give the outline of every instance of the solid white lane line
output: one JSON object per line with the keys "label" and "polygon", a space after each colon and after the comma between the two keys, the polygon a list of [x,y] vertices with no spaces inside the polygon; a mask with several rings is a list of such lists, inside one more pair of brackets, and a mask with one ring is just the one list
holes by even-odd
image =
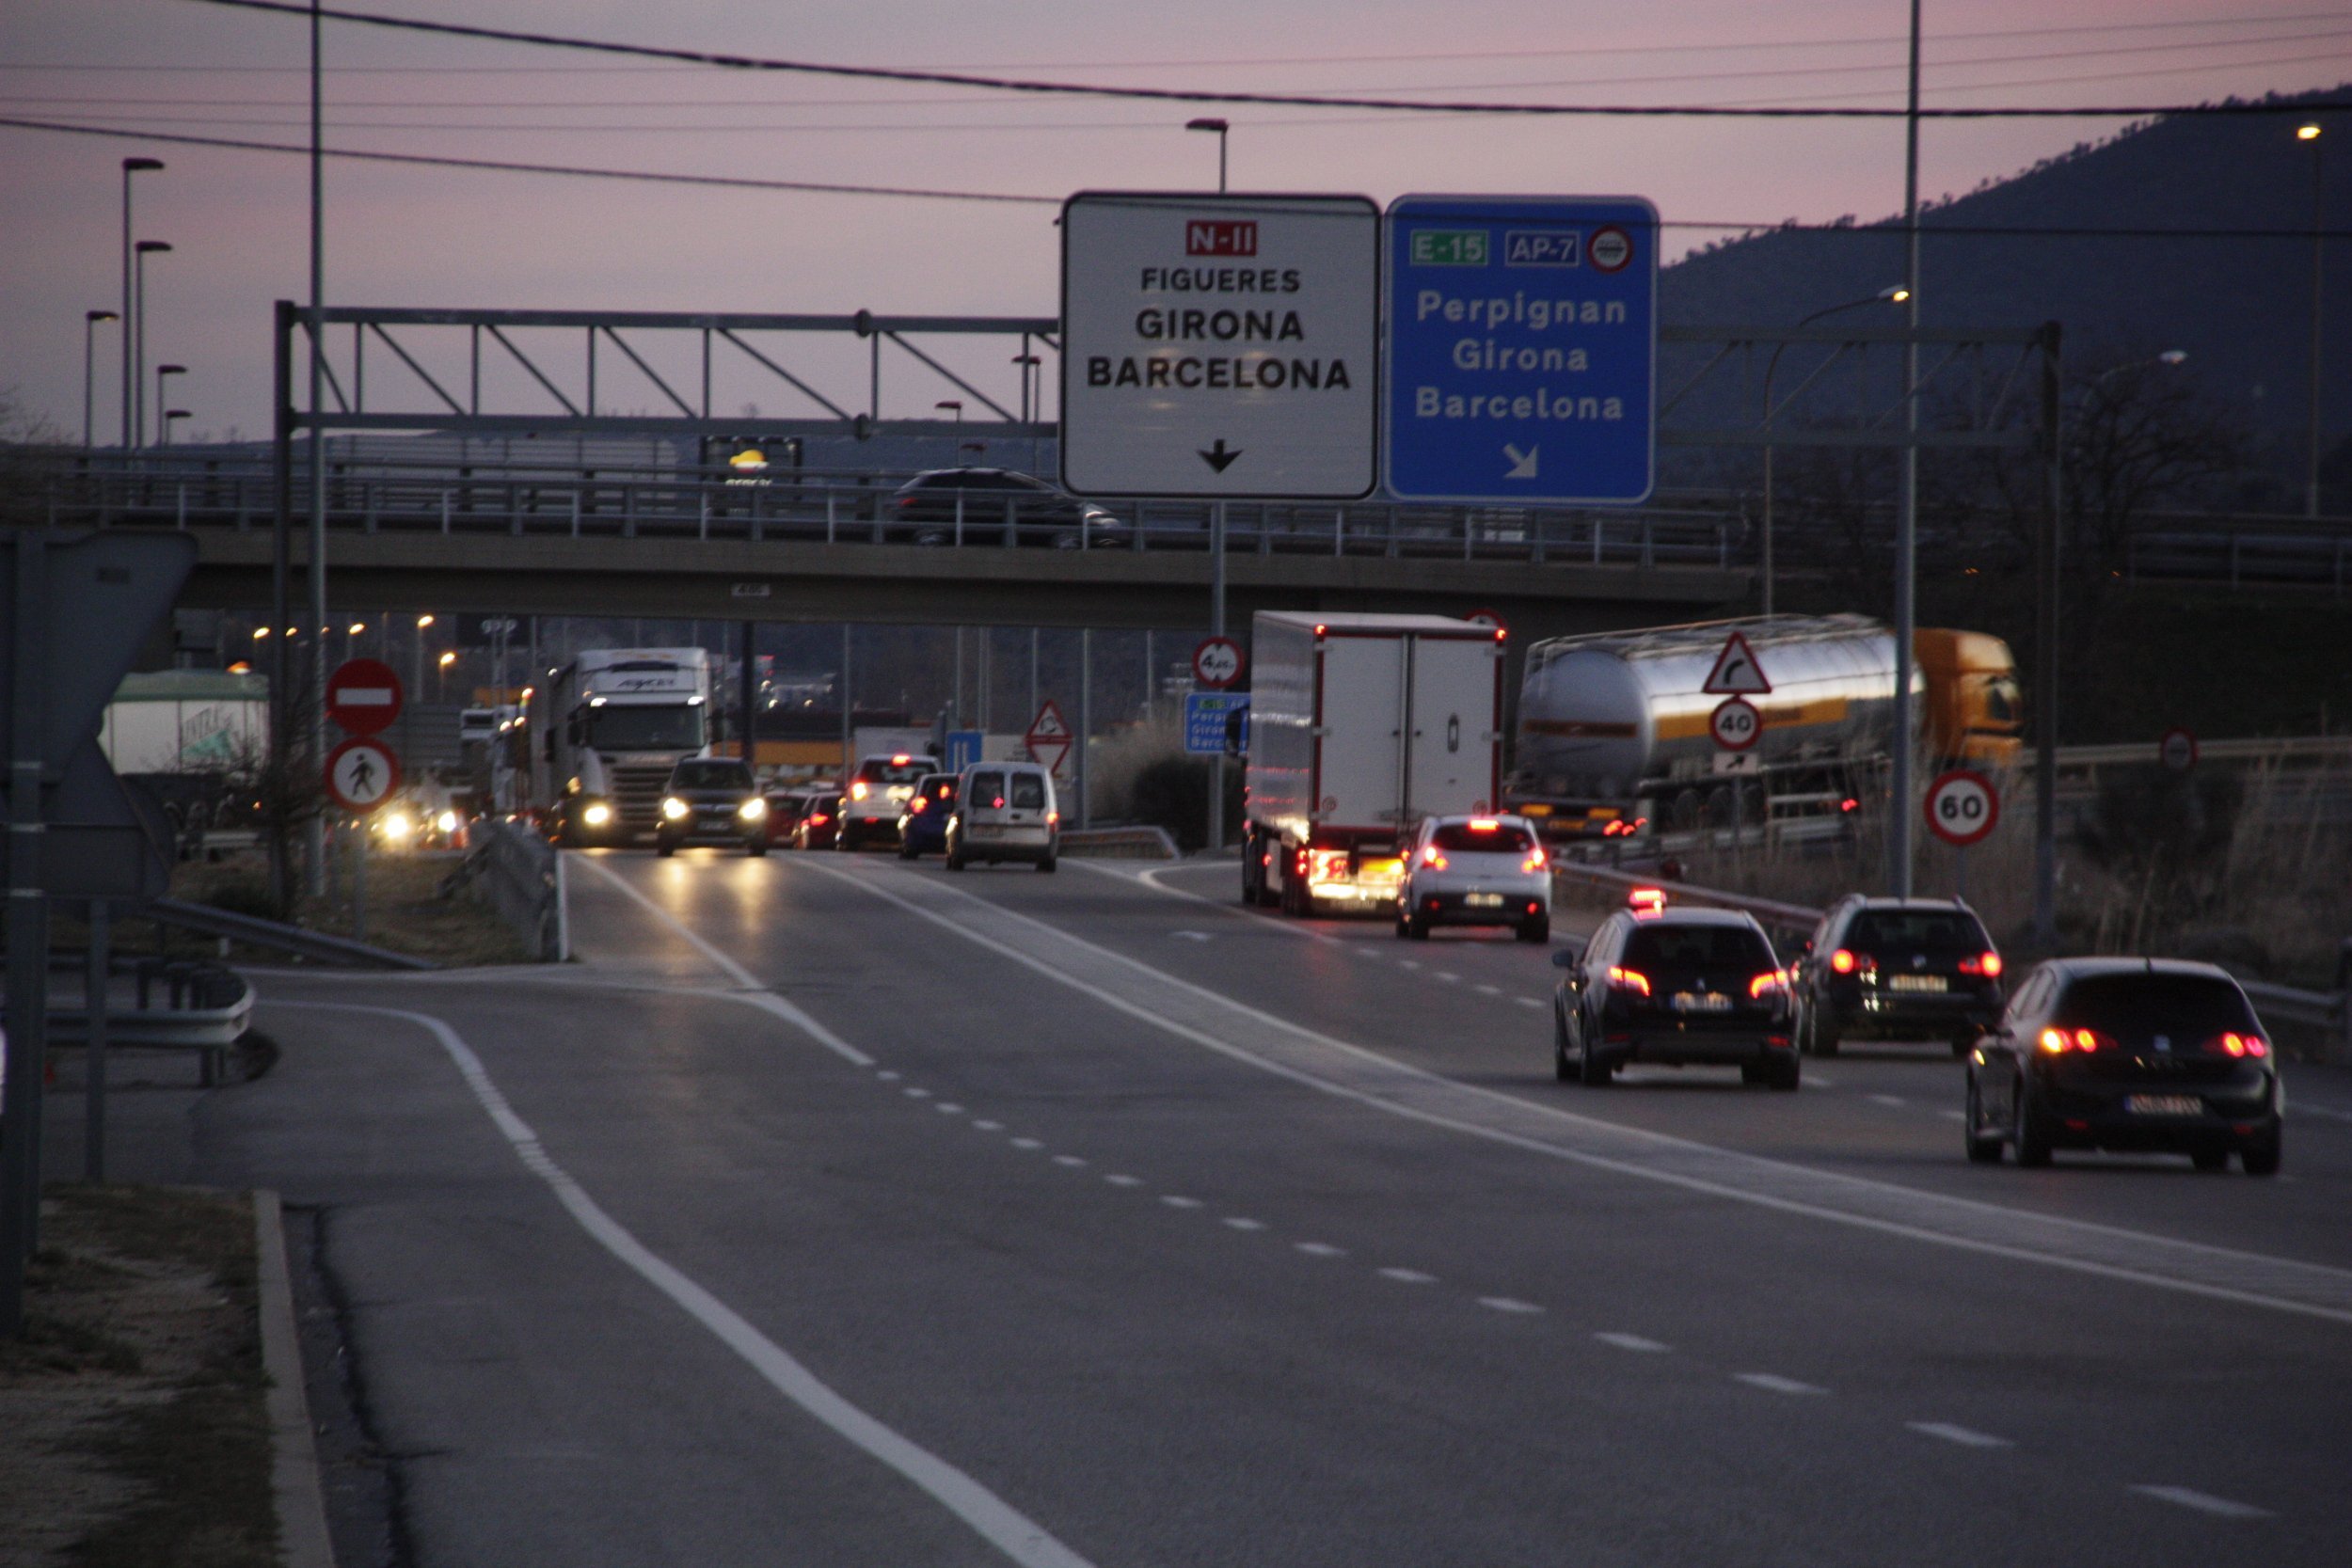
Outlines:
{"label": "solid white lane line", "polygon": [[1422,967],[1419,960],[1408,959],[1398,959],[1398,967],[1409,971],[1417,971]]}
{"label": "solid white lane line", "polygon": [[1265,1223],[1252,1218],[1237,1216],[1228,1216],[1221,1221],[1225,1226],[1240,1231],[1263,1231],[1266,1227]]}
{"label": "solid white lane line", "polygon": [[1029,1137],[1017,1137],[1009,1140],[1011,1147],[1025,1150],[1034,1150],[1043,1148],[1042,1141]]}
{"label": "solid white lane line", "polygon": [[[874,1058],[847,1042],[802,1009],[781,996],[766,990],[708,993],[717,997],[766,1012],[786,1022],[837,1055],[860,1067],[873,1067]],[[896,1080],[898,1073],[877,1074]]]}
{"label": "solid white lane line", "polygon": [[1434,977],[1441,982],[1452,984],[1458,984],[1460,979],[1458,974],[1448,972],[1436,972]]}
{"label": "solid white lane line", "polygon": [[1545,1309],[1536,1304],[1507,1297],[1488,1296],[1478,1298],[1478,1305],[1502,1312],[1516,1314],[1541,1314]]}
{"label": "solid white lane line", "polygon": [[[1459,1081],[1285,1019],[969,892],[926,881],[924,893],[988,911],[990,930],[1032,932],[1061,949],[1052,959],[883,886],[881,878],[811,863],[811,870],[847,883],[1123,1015],[1289,1082],[1395,1117],[1592,1168],[1879,1234],[2166,1291],[2352,1325],[2352,1270],[2228,1248],[1985,1201],[1931,1193],[1886,1181],[1759,1156],[1549,1106],[1528,1097]],[[1224,1032],[1170,1016],[1163,1000],[1147,1004],[1073,972],[1068,949],[1279,1034],[1270,1046],[1242,1044]],[[1625,1151],[1609,1153],[1562,1144],[1553,1129],[1570,1130]],[[1334,1064],[1286,1061],[1300,1044],[1338,1058]],[[1510,1117],[1545,1129],[1541,1134],[1499,1125],[1493,1117]],[[1419,1105],[1397,1097],[1407,1092],[1438,1102]],[[2266,1288],[2246,1286],[2249,1272]]]}
{"label": "solid white lane line", "polygon": [[1905,1424],[1914,1432],[1963,1446],[1982,1449],[1994,1449],[2014,1447],[2010,1440],[1949,1423],[1915,1421]]}
{"label": "solid white lane line", "polygon": [[1332,1244],[1316,1242],[1301,1242],[1295,1244],[1295,1250],[1316,1258],[1334,1259],[1347,1257],[1346,1249]]}
{"label": "solid white lane line", "polygon": [[770,1386],[847,1441],[902,1476],[956,1515],[1007,1558],[1025,1568],[1091,1568],[1083,1558],[964,1472],[850,1402],[691,1277],[651,1251],[609,1214],[545,1150],[535,1132],[516,1114],[476,1053],[447,1023],[433,1015],[392,1008],[324,1003],[276,1001],[272,1004],[402,1019],[436,1037],[479,1103],[527,1168],[542,1180],[578,1225],[612,1256],[664,1295],[749,1365]]}
{"label": "solid white lane line", "polygon": [[2293,1115],[2299,1117],[2308,1116],[2352,1123],[2352,1112],[2311,1103],[2306,1100],[2297,1101],[2293,1109]]}
{"label": "solid white lane line", "polygon": [[1203,1201],[1193,1197],[1174,1195],[1165,1195],[1159,1199],[1164,1205],[1184,1210],[1195,1210],[1203,1207]]}
{"label": "solid white lane line", "polygon": [[1437,1276],[1422,1272],[1402,1267],[1384,1267],[1376,1271],[1380,1276],[1396,1282],[1416,1285],[1437,1283]]}
{"label": "solid white lane line", "polygon": [[970,1125],[977,1130],[989,1132],[995,1132],[1003,1130],[1003,1124],[994,1120],[976,1119]]}
{"label": "solid white lane line", "polygon": [[1060,1154],[1053,1157],[1053,1164],[1072,1168],[1082,1167],[1089,1164],[1085,1158],[1068,1154]]}
{"label": "solid white lane line", "polygon": [[2240,1519],[2270,1518],[2275,1516],[2270,1511],[2214,1496],[2186,1487],[2158,1484],[2136,1484],[2128,1488],[2134,1492],[2218,1517]]}
{"label": "solid white lane line", "polygon": [[1106,1174],[1104,1179],[1106,1183],[1124,1188],[1138,1186],[1143,1184],[1142,1179],[1123,1173]]}
{"label": "solid white lane line", "polygon": [[1360,946],[1351,950],[1358,956],[1369,958],[1377,959],[1385,957],[1382,949],[1371,946]]}
{"label": "solid white lane line", "polygon": [[1594,1339],[1626,1351],[1646,1354],[1667,1353],[1670,1349],[1669,1345],[1641,1336],[1620,1332],[1602,1332],[1593,1335]]}
{"label": "solid white lane line", "polygon": [[1810,1396],[1826,1394],[1828,1389],[1770,1373],[1734,1373],[1734,1380],[1763,1390],[1788,1395]]}
{"label": "solid white lane line", "polygon": [[884,1069],[876,1072],[875,1076],[878,1082],[889,1083],[898,1081],[901,1078],[902,1074],[896,1070]]}
{"label": "solid white lane line", "polygon": [[943,1101],[935,1103],[933,1108],[939,1113],[946,1115],[961,1115],[964,1108],[959,1104]]}

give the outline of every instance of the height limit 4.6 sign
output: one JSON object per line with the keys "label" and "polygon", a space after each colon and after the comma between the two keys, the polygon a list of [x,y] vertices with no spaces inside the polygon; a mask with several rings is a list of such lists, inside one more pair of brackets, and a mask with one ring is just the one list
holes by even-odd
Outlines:
{"label": "height limit 4.6 sign", "polygon": [[1063,208],[1062,483],[1077,495],[1358,499],[1375,484],[1379,211],[1365,198],[1086,192]]}

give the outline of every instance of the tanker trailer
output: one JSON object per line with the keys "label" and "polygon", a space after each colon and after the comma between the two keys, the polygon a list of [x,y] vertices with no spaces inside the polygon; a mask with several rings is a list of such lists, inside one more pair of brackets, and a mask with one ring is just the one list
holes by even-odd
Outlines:
{"label": "tanker trailer", "polygon": [[[1883,792],[1892,739],[1895,647],[1892,630],[1867,616],[1841,615],[1758,617],[1548,640],[1530,648],[1520,696],[1515,765],[1505,789],[1506,808],[1534,818],[1553,837],[1609,837],[1810,816],[1835,817]],[[1746,752],[1723,753],[1710,736],[1709,716],[1724,698],[1703,689],[1731,632],[1741,633],[1772,690],[1748,698],[1763,716],[1760,736]],[[1925,672],[1915,662],[1913,691],[1925,699]],[[1921,699],[1913,704],[1915,725],[1927,710]]]}

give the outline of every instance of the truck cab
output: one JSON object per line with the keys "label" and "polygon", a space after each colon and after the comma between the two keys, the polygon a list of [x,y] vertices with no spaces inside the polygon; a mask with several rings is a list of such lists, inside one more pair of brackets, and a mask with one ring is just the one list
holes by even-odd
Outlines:
{"label": "truck cab", "polygon": [[708,656],[702,648],[584,651],[558,673],[548,686],[540,744],[548,768],[543,803],[553,837],[568,846],[626,844],[653,835],[660,824],[661,800],[673,769],[681,760],[708,754],[711,680]]}

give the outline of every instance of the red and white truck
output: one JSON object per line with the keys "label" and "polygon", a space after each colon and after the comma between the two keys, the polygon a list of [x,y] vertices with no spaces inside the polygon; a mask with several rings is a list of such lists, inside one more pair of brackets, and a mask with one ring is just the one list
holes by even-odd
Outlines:
{"label": "red and white truck", "polygon": [[1422,816],[1495,811],[1502,788],[1504,634],[1494,626],[1439,616],[1260,611],[1253,620],[1242,878],[1244,900],[1298,914],[1356,911],[1392,914],[1407,841]]}

